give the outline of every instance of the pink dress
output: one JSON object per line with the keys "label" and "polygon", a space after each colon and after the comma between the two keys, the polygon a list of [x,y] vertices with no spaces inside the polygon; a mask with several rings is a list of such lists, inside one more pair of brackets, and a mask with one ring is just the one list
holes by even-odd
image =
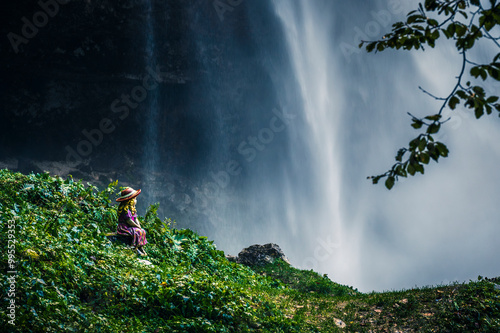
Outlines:
{"label": "pink dress", "polygon": [[131,210],[126,210],[121,213],[118,218],[117,234],[128,236],[132,236],[132,241],[131,245],[135,247],[139,247],[143,246],[147,244],[146,236],[146,232],[143,228],[133,227],[129,226],[126,221],[130,219],[135,222],[137,222],[137,214],[132,215]]}

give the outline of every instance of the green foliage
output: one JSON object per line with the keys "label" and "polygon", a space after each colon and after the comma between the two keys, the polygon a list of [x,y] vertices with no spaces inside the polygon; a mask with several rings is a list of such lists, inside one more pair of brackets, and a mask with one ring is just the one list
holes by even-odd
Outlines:
{"label": "green foliage", "polygon": [[478,281],[459,287],[460,291],[453,295],[445,298],[443,305],[443,310],[438,317],[442,324],[443,328],[451,331],[474,332],[498,332],[500,329],[500,309],[499,292],[491,282],[479,277]]}
{"label": "green foliage", "polygon": [[[473,283],[440,288],[383,293],[363,294],[352,288],[338,284],[312,271],[299,270],[282,261],[253,269],[228,261],[212,242],[190,230],[172,228],[173,221],[159,219],[156,213],[159,204],[151,205],[141,222],[147,232],[149,265],[123,244],[110,242],[105,234],[116,229],[116,207],[113,202],[117,195],[116,181],[102,191],[91,185],[42,174],[24,175],[0,169],[0,245],[5,250],[9,243],[9,226],[15,224],[15,262],[12,267],[5,254],[0,260],[1,270],[0,332],[303,332],[380,331],[393,329],[395,325],[415,331],[498,332],[500,325],[500,287],[485,279]],[[15,327],[8,323],[8,305],[11,299],[16,300]],[[15,299],[8,295],[12,270],[16,270]],[[346,325],[345,329],[340,328],[339,321]]]}
{"label": "green foliage", "polygon": [[[7,221],[15,221],[15,269],[17,273],[16,311],[15,326],[8,326],[6,309],[9,299],[3,294],[0,310],[1,324],[0,331],[13,328],[19,332],[81,332],[86,331],[117,332],[121,331],[136,332],[213,332],[252,331],[254,327],[273,330],[295,331],[293,321],[283,316],[274,304],[259,299],[257,290],[274,287],[274,281],[256,274],[247,267],[229,262],[213,243],[189,230],[177,230],[169,227],[170,220],[161,221],[156,214],[159,205],[152,205],[142,221],[148,236],[148,260],[154,265],[147,265],[139,260],[134,252],[121,244],[111,243],[104,235],[116,229],[116,207],[111,204],[116,195],[116,182],[101,192],[92,185],[42,174],[23,175],[0,169],[0,210],[2,218],[0,246],[8,248]],[[7,291],[8,264],[6,257],[2,257],[2,290]]]}
{"label": "green foliage", "polygon": [[429,287],[400,291],[366,294],[359,297],[354,301],[350,303],[343,309],[346,313],[344,320],[350,324],[346,327],[348,331],[368,331],[375,328],[379,331],[389,331],[394,330],[416,332],[500,332],[500,304],[499,300],[500,294],[499,286],[486,279],[482,279],[465,284],[455,284],[447,286]]}
{"label": "green foliage", "polygon": [[[444,143],[434,141],[431,135],[439,133],[441,126],[449,119],[443,120],[441,116],[446,107],[454,111],[462,101],[465,108],[470,109],[478,119],[485,114],[490,114],[495,110],[500,113],[499,96],[489,95],[484,88],[485,81],[500,82],[500,53],[487,55],[492,60],[483,64],[478,64],[468,59],[468,52],[476,46],[480,40],[491,43],[492,47],[500,48],[499,37],[491,34],[499,32],[493,28],[500,26],[500,4],[495,0],[489,1],[490,8],[485,8],[479,0],[426,0],[424,4],[420,3],[417,10],[411,11],[407,16],[406,21],[394,23],[392,27],[392,31],[376,41],[361,41],[360,48],[365,45],[368,52],[379,52],[387,49],[424,50],[426,45],[433,48],[441,36],[454,41],[457,52],[462,55],[462,67],[455,86],[447,97],[443,98],[435,97],[424,90],[424,92],[443,103],[437,114],[419,118],[412,115],[412,127],[416,129],[426,128],[425,132],[410,142],[409,147],[400,149],[396,157],[396,162],[391,169],[381,175],[369,177],[375,185],[381,178],[387,178],[385,184],[388,189],[392,188],[399,177],[405,177],[409,174],[413,176],[418,172],[424,174],[424,164],[428,164],[430,157],[437,162],[440,157],[448,157],[448,149]],[[468,71],[471,79],[464,84],[464,77]],[[477,81],[476,86],[470,81]]]}
{"label": "green foliage", "polygon": [[291,288],[304,293],[310,293],[312,292],[324,295],[337,296],[352,296],[360,294],[356,289],[338,284],[332,281],[325,275],[322,276],[311,270],[300,270],[281,260],[276,260],[276,261],[265,266],[253,268],[255,271],[263,275],[269,276],[282,282]]}

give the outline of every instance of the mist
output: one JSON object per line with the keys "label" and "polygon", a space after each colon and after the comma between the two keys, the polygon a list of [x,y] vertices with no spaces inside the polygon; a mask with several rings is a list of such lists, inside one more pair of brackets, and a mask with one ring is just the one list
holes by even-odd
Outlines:
{"label": "mist", "polygon": [[[269,66],[277,94],[284,107],[295,111],[297,116],[288,130],[290,152],[281,163],[283,172],[279,177],[250,173],[253,180],[263,183],[247,190],[245,196],[255,201],[244,215],[237,218],[228,214],[220,219],[231,220],[233,236],[222,231],[215,238],[222,248],[234,252],[240,244],[272,242],[279,243],[296,266],[325,273],[336,282],[353,285],[362,291],[402,289],[474,279],[479,275],[496,276],[500,272],[494,256],[500,247],[496,237],[500,230],[496,220],[499,176],[494,171],[500,160],[499,150],[494,143],[500,134],[497,117],[487,117],[477,120],[468,112],[460,108],[444,116],[451,118],[437,138],[447,144],[451,151],[450,157],[428,165],[425,174],[400,180],[394,189],[388,192],[383,185],[373,185],[365,177],[384,172],[392,165],[396,151],[412,139],[417,132],[411,128],[408,113],[422,117],[437,111],[441,103],[419,90],[420,86],[438,96],[446,96],[452,89],[461,64],[459,55],[453,55],[453,46],[446,43],[434,50],[407,52],[386,51],[377,55],[354,51],[354,38],[364,35],[376,39],[375,32],[388,31],[391,22],[401,19],[412,7],[407,1],[373,2],[367,5],[356,2],[344,4],[321,1],[297,1],[292,4],[274,0],[273,5],[286,39],[286,58],[290,60],[289,68],[281,71]],[[233,225],[241,223],[240,236]],[[254,224],[259,227],[247,229],[243,226]],[[266,222],[255,222],[262,217]],[[262,167],[256,163],[251,168]]]}

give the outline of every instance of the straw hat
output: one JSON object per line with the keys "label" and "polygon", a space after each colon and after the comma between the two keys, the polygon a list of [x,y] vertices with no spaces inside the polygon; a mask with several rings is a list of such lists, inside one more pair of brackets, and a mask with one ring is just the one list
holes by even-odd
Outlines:
{"label": "straw hat", "polygon": [[134,189],[130,187],[127,187],[121,191],[121,196],[115,200],[119,202],[126,201],[132,199],[136,197],[141,193],[141,189],[137,190],[134,190]]}

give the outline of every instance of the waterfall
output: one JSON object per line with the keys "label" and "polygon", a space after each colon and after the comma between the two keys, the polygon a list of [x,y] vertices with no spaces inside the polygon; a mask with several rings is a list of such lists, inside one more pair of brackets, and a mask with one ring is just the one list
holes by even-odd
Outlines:
{"label": "waterfall", "polygon": [[[171,28],[170,42],[186,39],[186,56],[194,79],[184,87],[163,87],[149,92],[144,116],[145,136],[145,188],[143,201],[155,202],[160,192],[167,214],[178,222],[177,227],[188,227],[213,239],[221,250],[234,255],[247,246],[271,242],[279,244],[295,267],[326,273],[335,282],[352,285],[363,291],[401,288],[466,279],[489,269],[488,261],[475,261],[473,248],[499,228],[489,227],[487,217],[482,218],[483,234],[475,231],[476,211],[471,200],[481,203],[490,216],[495,216],[494,196],[476,189],[477,198],[462,198],[466,191],[451,190],[472,181],[471,172],[462,166],[477,160],[463,153],[462,164],[452,160],[454,156],[426,169],[426,175],[401,183],[389,193],[382,185],[373,186],[365,177],[385,171],[394,158],[393,153],[413,135],[406,112],[423,116],[435,109],[435,102],[418,92],[418,84],[429,82],[444,88],[449,84],[425,71],[432,63],[438,69],[451,60],[447,54],[425,50],[430,59],[420,61],[407,53],[387,52],[375,55],[356,49],[360,38],[375,38],[412,9],[412,3],[404,0],[379,0],[368,3],[324,0],[275,0],[246,2],[225,12],[223,22],[215,12],[207,13],[194,6],[165,20],[174,27],[188,16],[190,29]],[[163,39],[151,0],[146,5],[146,66],[158,65],[157,56],[167,65],[154,38]],[[159,155],[166,161],[172,141],[157,145],[169,130],[178,144],[171,151],[174,164],[160,168]],[[448,133],[451,149],[464,145],[476,153],[457,131]],[[167,169],[172,183],[159,192],[161,180],[155,176]],[[485,175],[476,172],[474,186],[485,183],[481,177],[498,177],[493,171]],[[481,248],[481,255],[493,262],[494,253],[486,245]],[[160,107],[174,106],[164,114],[171,122],[160,123]],[[478,239],[464,247],[463,237],[472,234]],[[441,77],[452,78],[457,74],[446,72]],[[466,120],[463,112],[457,111],[459,120]],[[470,267],[466,270],[461,262],[467,262]],[[489,128],[488,137],[497,132]]]}
{"label": "waterfall", "polygon": [[[288,222],[292,228],[298,228],[306,253],[296,254],[298,261],[296,265],[302,268],[331,273],[331,267],[336,266],[335,273],[339,274],[343,263],[340,251],[343,239],[342,232],[342,214],[340,202],[341,181],[340,174],[341,169],[339,139],[337,130],[340,125],[343,107],[343,88],[336,79],[340,76],[336,67],[336,53],[332,48],[331,36],[332,22],[332,8],[328,1],[296,1],[292,4],[285,0],[274,0],[275,12],[282,23],[288,46],[293,75],[296,79],[302,105],[297,110],[301,110],[304,121],[300,126],[290,129],[300,132],[292,136],[291,146],[298,146],[297,140],[305,141],[306,153],[298,153],[291,157],[291,163],[297,167],[304,162],[304,158],[308,159],[311,166],[308,185],[315,190],[314,200],[307,200],[296,195],[301,189],[296,186],[296,177],[288,177],[287,182],[287,198],[285,202]],[[298,208],[301,200],[308,204]]]}
{"label": "waterfall", "polygon": [[[158,133],[160,108],[159,103],[159,89],[155,88],[148,91],[146,102],[145,130],[144,147],[144,154],[145,168],[144,170],[146,190],[144,196],[148,204],[154,203],[155,195],[158,189],[158,184],[155,176],[159,170],[159,159],[160,155],[159,146],[159,138]],[[156,45],[154,11],[153,0],[147,0],[145,7],[146,16],[145,33],[146,44],[145,49],[145,67],[155,70],[158,64]]]}
{"label": "waterfall", "polygon": [[[286,216],[290,226],[300,237],[299,249],[292,250],[297,266],[329,274],[334,281],[353,285],[364,291],[404,288],[472,279],[478,274],[496,276],[499,270],[492,265],[499,242],[492,239],[492,230],[500,229],[495,221],[494,184],[499,174],[491,169],[490,159],[500,161],[498,149],[491,147],[500,134],[497,119],[476,120],[464,109],[453,110],[453,123],[446,126],[437,138],[446,142],[451,152],[450,157],[427,167],[425,176],[399,181],[397,188],[389,192],[381,185],[373,186],[365,177],[387,170],[393,160],[395,151],[417,135],[411,130],[406,112],[424,117],[439,109],[441,103],[418,91],[418,86],[430,87],[440,95],[446,95],[452,88],[461,65],[454,46],[441,39],[439,48],[410,53],[388,51],[375,55],[356,49],[360,39],[376,39],[416,6],[408,1],[375,1],[368,3],[319,0],[273,0],[275,12],[281,22],[286,40],[292,75],[296,81],[301,100],[295,112],[302,112],[304,121],[291,130],[290,146],[295,147],[305,141],[305,152],[294,148],[289,164],[297,171],[306,160],[310,162],[309,173],[291,172],[286,188]],[[315,195],[301,198],[298,194],[304,187],[297,182],[298,177],[308,179]],[[281,92],[283,102],[288,104],[290,93]],[[277,76],[276,85],[287,85],[286,80]],[[481,148],[470,138],[481,138]]]}

